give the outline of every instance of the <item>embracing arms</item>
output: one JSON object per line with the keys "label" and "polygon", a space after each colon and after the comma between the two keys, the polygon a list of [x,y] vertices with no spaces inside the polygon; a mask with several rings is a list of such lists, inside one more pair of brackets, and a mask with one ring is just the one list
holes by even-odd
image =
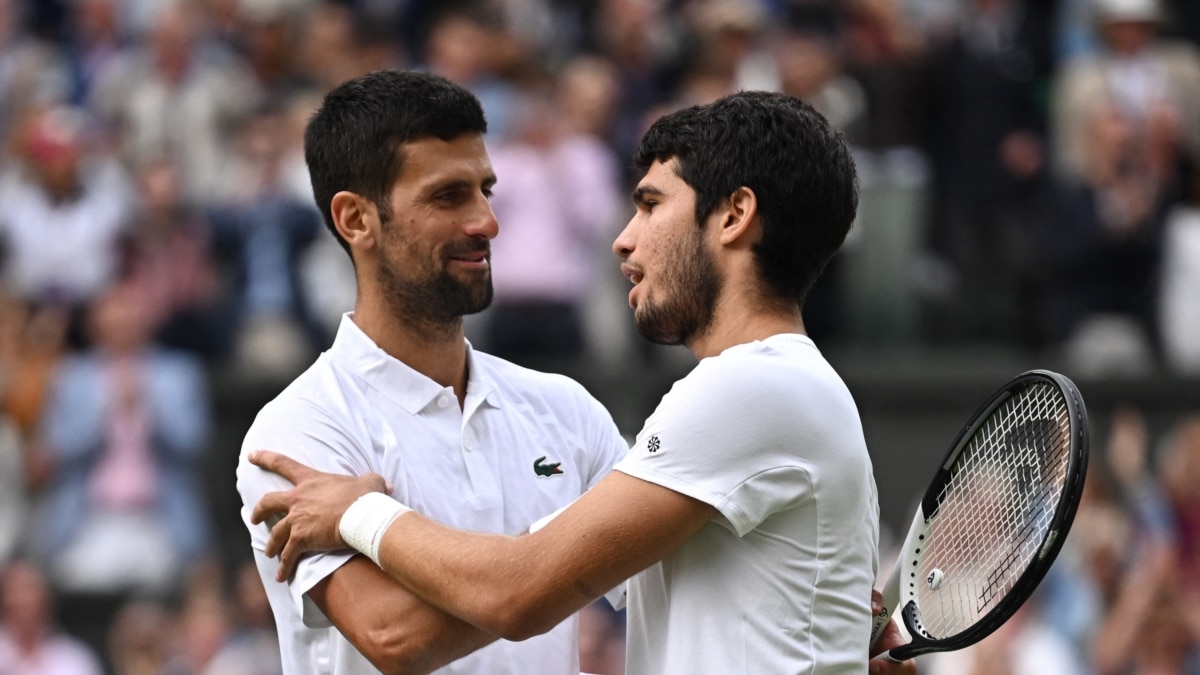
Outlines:
{"label": "embracing arms", "polygon": [[[614,471],[577,503],[535,533],[519,537],[474,534],[447,529],[415,513],[405,512],[384,529],[378,557],[384,569],[407,587],[472,624],[512,639],[521,639],[543,632],[616,584],[676,550],[717,513],[713,507],[683,495]],[[274,515],[286,515],[273,528],[266,554],[280,557],[279,577],[287,579],[303,551],[345,548],[338,524],[347,507],[367,492],[387,492],[383,479],[373,474],[355,478],[322,474],[275,453],[255,452],[249,460],[294,482],[295,489],[268,494],[256,506],[251,517],[258,523]],[[914,662],[893,663],[881,657],[870,661],[869,672],[884,675],[914,675]],[[870,651],[876,655],[905,642],[891,623]],[[882,608],[877,591],[871,599],[875,614]]]}
{"label": "embracing arms", "polygon": [[[481,629],[512,640],[521,640],[547,631],[609,589],[676,550],[717,513],[712,506],[662,487],[614,471],[570,508],[534,534],[518,537],[469,533],[446,528],[412,512],[397,518],[385,532],[379,554],[384,571],[429,603]],[[369,491],[383,491],[383,480],[377,476],[349,477],[323,476],[281,455],[264,452],[252,454],[251,461],[292,481],[299,487],[289,492],[267,494],[256,506],[251,519],[260,523],[272,514],[287,514],[274,525],[265,553],[280,556],[279,578],[288,578],[303,551],[345,548],[337,525],[342,514],[355,499]]]}

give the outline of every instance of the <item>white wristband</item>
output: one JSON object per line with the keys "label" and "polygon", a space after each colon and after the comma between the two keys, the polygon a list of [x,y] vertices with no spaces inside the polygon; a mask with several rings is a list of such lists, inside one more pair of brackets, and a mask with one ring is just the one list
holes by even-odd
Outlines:
{"label": "white wristband", "polygon": [[370,492],[356,499],[344,513],[339,522],[339,531],[343,539],[348,546],[362,553],[379,565],[379,550],[385,532],[396,518],[412,509],[380,492]]}

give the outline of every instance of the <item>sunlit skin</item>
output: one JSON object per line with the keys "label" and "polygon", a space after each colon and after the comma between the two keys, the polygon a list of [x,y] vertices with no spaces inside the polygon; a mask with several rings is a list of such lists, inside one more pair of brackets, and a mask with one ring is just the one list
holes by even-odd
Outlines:
{"label": "sunlit skin", "polygon": [[491,300],[490,242],[500,230],[489,200],[496,180],[481,134],[467,134],[448,141],[427,137],[403,145],[404,166],[388,197],[386,212],[366,197],[352,192],[338,192],[331,201],[331,211],[339,233],[348,243],[358,271],[358,288],[354,322],[384,350],[440,384],[454,387],[461,400],[465,393],[466,375],[462,315],[481,311]]}

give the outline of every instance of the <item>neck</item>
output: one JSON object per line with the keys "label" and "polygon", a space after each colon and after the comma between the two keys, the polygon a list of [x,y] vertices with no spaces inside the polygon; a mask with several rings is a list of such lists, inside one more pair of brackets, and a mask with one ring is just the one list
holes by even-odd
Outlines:
{"label": "neck", "polygon": [[718,304],[716,315],[710,328],[702,334],[694,336],[686,345],[698,360],[716,355],[731,347],[765,339],[775,335],[788,333],[807,334],[799,307],[769,308],[748,305],[744,303],[734,306],[726,301]]}
{"label": "neck", "polygon": [[361,293],[353,315],[354,323],[382,349],[388,354],[441,385],[453,388],[461,405],[465,397],[467,376],[466,349],[463,319],[459,317],[440,323],[425,321],[411,322],[407,317],[391,311],[380,303],[365,302]]}

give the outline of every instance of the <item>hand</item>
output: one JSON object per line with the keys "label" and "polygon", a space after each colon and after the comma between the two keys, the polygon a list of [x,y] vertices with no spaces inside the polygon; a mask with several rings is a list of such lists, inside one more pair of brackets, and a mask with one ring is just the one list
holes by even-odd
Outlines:
{"label": "hand", "polygon": [[[869,662],[869,674],[874,675],[916,675],[916,663],[911,659],[900,662],[889,659],[886,655],[879,656],[892,648],[907,644],[894,621],[890,620],[871,647],[869,654],[872,658]],[[873,617],[883,612],[882,594],[877,590],[873,588],[871,601]]]}
{"label": "hand", "polygon": [[248,458],[251,463],[284,477],[296,486],[289,491],[266,493],[255,506],[250,521],[255,524],[278,519],[272,524],[265,552],[270,557],[279,556],[280,565],[275,578],[282,582],[291,578],[301,555],[307,552],[344,549],[346,545],[339,531],[339,521],[346,509],[359,497],[370,492],[390,493],[392,487],[378,474],[372,473],[357,477],[319,472],[281,454],[262,450],[251,452]]}

